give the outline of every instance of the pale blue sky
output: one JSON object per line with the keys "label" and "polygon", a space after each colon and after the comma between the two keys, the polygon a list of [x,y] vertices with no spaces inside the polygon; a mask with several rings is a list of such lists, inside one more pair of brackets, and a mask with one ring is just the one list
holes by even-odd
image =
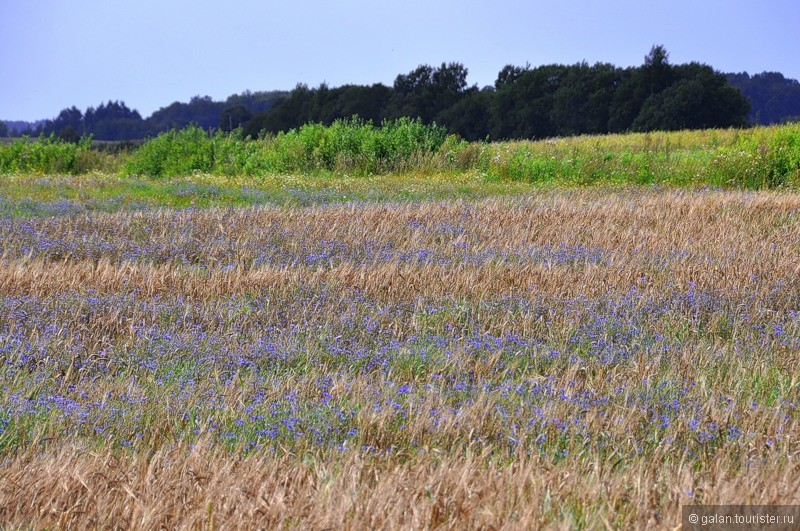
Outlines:
{"label": "pale blue sky", "polygon": [[407,72],[421,65],[457,61],[469,68],[469,83],[481,86],[492,84],[502,66],[606,61],[620,66],[639,65],[653,44],[664,44],[674,64],[697,60],[723,71],[779,71],[792,78],[800,78],[800,0],[695,0],[531,1],[411,0],[392,2],[357,0],[345,1],[167,0],[0,0],[0,37],[3,43],[0,55],[0,119],[30,120],[54,117],[63,108],[74,105],[82,110],[108,100],[123,100],[146,117],[160,107],[201,94],[220,99],[245,90],[292,89],[299,81],[314,87],[325,81],[331,86],[382,82],[390,86],[397,74]]}

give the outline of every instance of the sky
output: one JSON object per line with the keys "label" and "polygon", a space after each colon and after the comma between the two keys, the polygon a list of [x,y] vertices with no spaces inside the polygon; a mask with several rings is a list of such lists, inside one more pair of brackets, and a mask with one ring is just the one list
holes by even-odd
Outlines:
{"label": "sky", "polygon": [[673,65],[697,60],[723,72],[778,71],[791,78],[800,79],[800,0],[610,0],[606,1],[416,0],[295,0],[291,1],[251,0],[0,0],[0,120],[32,120],[56,117],[60,110],[74,105],[82,110],[113,99],[123,101],[146,117],[173,102],[208,95],[217,101],[246,90],[291,90],[299,81],[309,86],[382,83],[391,85],[395,77],[425,63],[436,67],[444,62],[460,62],[469,69],[468,82],[479,86],[492,85],[503,66],[608,62],[620,66],[639,66],[654,43],[665,46]]}

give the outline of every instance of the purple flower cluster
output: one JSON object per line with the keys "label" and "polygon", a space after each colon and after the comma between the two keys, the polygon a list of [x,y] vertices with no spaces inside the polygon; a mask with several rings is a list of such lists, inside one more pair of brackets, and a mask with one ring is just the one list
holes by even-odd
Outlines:
{"label": "purple flower cluster", "polygon": [[[372,265],[388,263],[476,266],[494,263],[512,265],[543,264],[559,266],[575,266],[607,263],[610,255],[602,249],[582,245],[570,246],[564,244],[497,246],[465,240],[456,240],[446,245],[436,243],[411,249],[405,248],[390,240],[341,241],[295,234],[277,221],[265,226],[252,228],[246,243],[241,243],[239,236],[219,231],[214,235],[207,235],[208,227],[196,221],[189,212],[180,217],[161,219],[155,214],[135,220],[128,229],[115,230],[95,221],[93,216],[85,216],[70,230],[60,227],[64,222],[58,218],[30,219],[0,218],[0,233],[7,235],[2,244],[6,258],[37,258],[56,261],[67,259],[80,260],[98,260],[103,258],[118,262],[126,261],[156,264],[165,263],[206,267],[229,268],[241,265],[249,267],[295,267],[328,268],[344,263],[356,265]],[[437,226],[431,229],[435,235],[445,229]]]}
{"label": "purple flower cluster", "polygon": [[[479,442],[518,451],[559,453],[613,445],[624,454],[669,443],[690,456],[730,444],[743,445],[758,435],[780,442],[782,424],[797,421],[796,395],[771,389],[764,405],[754,405],[751,397],[715,396],[711,402],[693,378],[665,370],[656,378],[614,380],[614,372],[631,372],[641,360],[656,368],[674,363],[686,350],[711,343],[706,325],[724,313],[740,331],[713,361],[721,368],[783,348],[800,349],[800,319],[797,312],[773,314],[769,323],[748,321],[751,309],[719,293],[676,290],[655,301],[633,290],[621,296],[567,299],[541,296],[509,296],[473,303],[451,299],[379,302],[356,290],[301,285],[292,293],[264,291],[197,303],[180,298],[142,297],[134,293],[103,294],[73,292],[50,297],[5,297],[0,300],[0,416],[4,432],[31,430],[43,423],[69,437],[110,439],[124,446],[141,444],[167,418],[177,439],[194,440],[204,435],[236,448],[254,449],[299,444],[328,447],[351,447],[357,440],[374,449],[387,449],[387,440],[365,432],[365,417],[378,417],[398,444],[445,441],[454,430]],[[753,434],[742,428],[746,417],[764,409],[779,420],[768,433]],[[532,333],[492,332],[496,315],[508,316],[517,323],[541,323]],[[609,427],[623,421],[627,438],[621,438]],[[426,323],[398,329],[395,323]],[[716,411],[728,412],[723,426]]]}

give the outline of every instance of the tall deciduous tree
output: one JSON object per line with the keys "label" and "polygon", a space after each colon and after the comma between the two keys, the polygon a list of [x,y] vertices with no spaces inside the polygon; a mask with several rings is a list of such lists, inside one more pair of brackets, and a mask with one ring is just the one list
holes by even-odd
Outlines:
{"label": "tall deciduous tree", "polygon": [[727,83],[723,75],[715,72],[711,67],[697,63],[677,66],[674,73],[675,82],[665,89],[647,99],[633,125],[633,129],[642,131],[690,129],[741,126],[745,125],[750,106],[746,98],[736,89]]}
{"label": "tall deciduous tree", "polygon": [[394,92],[389,104],[389,109],[387,113],[390,118],[398,118],[402,116],[421,119],[426,122],[434,121],[438,114],[450,108],[466,95],[468,87],[467,82],[468,70],[460,63],[443,63],[438,69],[427,65],[422,65],[407,74],[398,75],[393,86]]}

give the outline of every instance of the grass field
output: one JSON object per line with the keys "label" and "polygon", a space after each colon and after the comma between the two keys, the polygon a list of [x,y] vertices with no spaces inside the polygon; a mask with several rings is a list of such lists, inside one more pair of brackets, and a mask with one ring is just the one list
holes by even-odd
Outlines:
{"label": "grass field", "polygon": [[350,177],[328,173],[229,177],[206,173],[162,179],[114,174],[7,176],[0,183],[0,524],[12,527],[52,527],[519,528],[675,528],[684,504],[800,504],[800,200],[797,189],[752,190],[619,184],[585,187],[500,178],[474,170]]}

